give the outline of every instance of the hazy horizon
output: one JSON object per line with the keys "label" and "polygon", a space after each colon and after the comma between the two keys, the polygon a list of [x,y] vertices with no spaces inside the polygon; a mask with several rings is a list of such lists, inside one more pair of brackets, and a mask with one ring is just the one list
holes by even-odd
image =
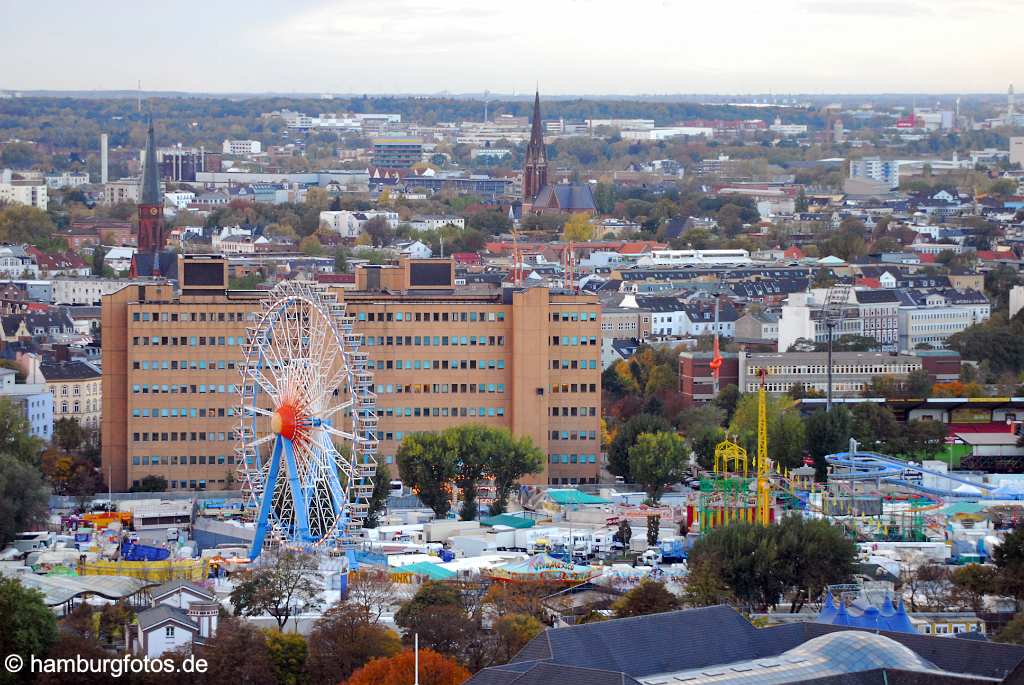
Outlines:
{"label": "hazy horizon", "polygon": [[134,91],[141,79],[143,91],[223,95],[294,95],[324,93],[412,95],[479,94],[486,90],[506,95],[532,93],[536,83],[547,96],[634,96],[785,94],[999,94],[1015,79],[1016,30],[1024,18],[1024,4],[992,0],[779,0],[769,5],[751,0],[695,5],[679,0],[639,0],[626,4],[612,0],[529,0],[494,6],[466,0],[375,0],[296,0],[288,4],[254,0],[244,6],[183,0],[171,10],[146,4],[129,5],[105,0],[87,4],[66,3],[48,15],[27,2],[10,5],[0,35],[10,54],[24,56],[8,64],[0,88],[15,91]]}

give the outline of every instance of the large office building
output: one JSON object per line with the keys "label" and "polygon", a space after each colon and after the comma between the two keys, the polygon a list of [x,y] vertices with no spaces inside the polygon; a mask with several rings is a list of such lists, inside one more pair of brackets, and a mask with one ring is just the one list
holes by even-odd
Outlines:
{"label": "large office building", "polygon": [[423,144],[421,140],[412,138],[379,138],[373,140],[373,165],[378,167],[393,168],[408,168],[422,161],[423,149]]}
{"label": "large office building", "polygon": [[[528,436],[546,453],[545,469],[530,482],[558,484],[597,483],[603,466],[600,445],[600,307],[596,296],[543,288],[505,288],[496,294],[463,293],[455,286],[452,260],[403,260],[397,265],[360,267],[355,290],[339,291],[362,336],[374,373],[380,439],[379,458],[393,467],[400,443],[408,434],[472,422],[509,429],[518,436]],[[235,412],[245,335],[266,293],[227,291],[226,261],[216,256],[179,257],[179,293],[168,280],[132,286],[103,297],[103,459],[115,489],[125,489],[148,474],[163,475],[173,489],[216,489],[230,486],[235,471],[234,432],[239,420]]]}

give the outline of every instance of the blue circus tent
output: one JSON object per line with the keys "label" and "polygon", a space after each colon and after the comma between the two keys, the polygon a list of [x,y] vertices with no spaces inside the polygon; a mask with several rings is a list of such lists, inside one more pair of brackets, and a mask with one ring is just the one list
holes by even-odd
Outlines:
{"label": "blue circus tent", "polygon": [[913,633],[917,632],[906,611],[904,603],[900,600],[897,608],[893,609],[891,599],[887,597],[881,608],[870,605],[862,608],[856,605],[848,607],[845,602],[840,601],[837,608],[830,593],[828,594],[824,605],[815,622],[872,630],[881,630],[895,632]]}

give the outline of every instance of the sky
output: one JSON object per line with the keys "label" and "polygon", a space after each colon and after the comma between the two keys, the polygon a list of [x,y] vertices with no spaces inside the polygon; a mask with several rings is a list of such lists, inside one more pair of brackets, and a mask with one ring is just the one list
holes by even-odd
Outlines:
{"label": "sky", "polygon": [[0,72],[0,89],[106,90],[143,89],[199,92],[364,93],[525,93],[538,85],[544,94],[795,93],[878,93],[883,92],[1000,93],[1014,80],[1024,89],[1024,76],[1017,67],[1024,3],[1019,0],[250,0],[179,0],[175,3],[62,0],[6,2],[0,37],[7,58]]}

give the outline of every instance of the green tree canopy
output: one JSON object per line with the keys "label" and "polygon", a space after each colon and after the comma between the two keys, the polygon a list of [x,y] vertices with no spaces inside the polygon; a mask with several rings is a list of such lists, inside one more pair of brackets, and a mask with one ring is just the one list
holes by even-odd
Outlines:
{"label": "green tree canopy", "polygon": [[[789,468],[802,465],[802,455],[805,445],[805,425],[792,400],[786,397],[777,397],[769,395],[766,399],[766,408],[768,432],[768,453],[770,458],[780,465]],[[753,458],[757,450],[758,400],[756,392],[741,396],[728,430],[729,434],[738,436],[737,442],[744,447]]]}
{"label": "green tree canopy", "polygon": [[655,503],[659,501],[667,486],[680,482],[685,474],[688,462],[687,451],[683,439],[673,432],[660,432],[658,433],[641,433],[637,438],[636,444],[628,450],[631,480],[644,488],[649,500]]}
{"label": "green tree canopy", "polygon": [[646,579],[616,601],[612,608],[615,613],[616,618],[652,614],[675,610],[679,608],[681,604],[680,599],[666,588],[662,583]]}
{"label": "green tree canopy", "polygon": [[667,420],[659,416],[648,414],[639,414],[630,418],[620,427],[608,449],[608,469],[610,473],[628,480],[632,477],[629,462],[630,458],[629,451],[636,443],[639,435],[643,433],[658,433],[671,431],[672,427]]}

